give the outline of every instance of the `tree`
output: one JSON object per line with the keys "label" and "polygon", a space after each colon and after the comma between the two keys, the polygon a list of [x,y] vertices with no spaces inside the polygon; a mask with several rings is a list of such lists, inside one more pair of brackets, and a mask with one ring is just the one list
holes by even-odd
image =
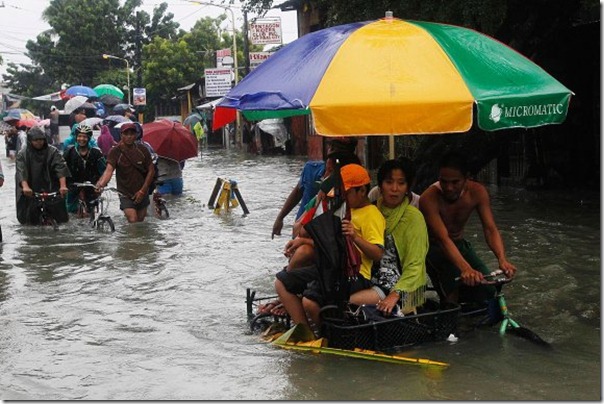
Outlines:
{"label": "tree", "polygon": [[[122,7],[119,0],[52,0],[43,13],[43,17],[51,27],[50,30],[40,33],[35,41],[29,40],[26,45],[27,55],[32,61],[31,65],[26,64],[16,65],[3,78],[15,89],[25,89],[29,92],[19,93],[31,96],[46,92],[57,91],[62,83],[87,85],[92,87],[106,81],[101,79],[108,77],[105,72],[112,70],[119,72],[120,82],[111,82],[121,87],[126,84],[126,76],[123,62],[118,60],[110,61],[101,58],[104,53],[128,59],[131,67],[138,69],[135,59],[137,39],[141,45],[151,41],[151,36],[174,38],[178,36],[178,24],[172,21],[174,15],[166,12],[167,4],[163,3],[156,7],[152,16],[145,12],[135,10],[142,5],[142,0],[127,0]],[[27,84],[19,83],[19,79],[28,77]],[[36,72],[37,77],[31,77],[24,72]],[[137,26],[143,28],[137,31]]]}

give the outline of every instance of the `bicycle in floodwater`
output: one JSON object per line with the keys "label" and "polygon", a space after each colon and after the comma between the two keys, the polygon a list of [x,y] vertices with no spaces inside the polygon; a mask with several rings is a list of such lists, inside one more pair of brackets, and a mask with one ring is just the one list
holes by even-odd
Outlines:
{"label": "bicycle in floodwater", "polygon": [[155,190],[152,195],[152,199],[154,204],[155,213],[158,218],[163,219],[167,219],[170,215],[167,207],[167,203],[166,199],[162,197],[162,194],[158,192],[157,187],[163,185],[163,182],[158,182]]}
{"label": "bicycle in floodwater", "polygon": [[[78,217],[84,217],[88,215],[90,219],[90,226],[99,230],[103,230],[108,227],[112,233],[115,231],[115,225],[112,219],[107,212],[109,199],[102,194],[87,202],[81,192],[79,199],[78,211],[77,213]],[[90,188],[97,189],[96,185],[95,185],[90,182],[85,182],[83,183],[72,183],[73,186],[81,189]]]}
{"label": "bicycle in floodwater", "polygon": [[58,192],[34,192],[34,199],[35,199],[39,209],[39,224],[43,226],[51,226],[55,231],[59,228],[58,224],[56,220],[49,211],[48,207],[49,202],[53,201],[58,198],[62,198]]}
{"label": "bicycle in floodwater", "polygon": [[[156,190],[152,195],[154,206],[155,213],[157,217],[161,219],[165,219],[169,218],[169,212],[167,206],[167,202]],[[129,197],[119,191],[114,187],[110,187],[105,189],[116,193],[120,196],[125,197]]]}

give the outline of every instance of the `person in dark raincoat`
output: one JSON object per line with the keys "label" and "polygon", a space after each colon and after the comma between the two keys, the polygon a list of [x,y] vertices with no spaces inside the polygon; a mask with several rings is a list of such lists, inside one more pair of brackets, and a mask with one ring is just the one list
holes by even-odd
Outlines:
{"label": "person in dark raincoat", "polygon": [[15,179],[16,187],[16,196],[17,218],[21,224],[39,224],[39,213],[35,199],[33,198],[34,192],[59,192],[62,198],[58,198],[49,204],[48,209],[52,217],[59,223],[68,221],[68,216],[64,199],[68,191],[67,184],[67,178],[71,175],[60,151],[53,146],[49,145],[44,131],[39,127],[35,126],[29,130],[27,137],[27,146],[17,154]]}

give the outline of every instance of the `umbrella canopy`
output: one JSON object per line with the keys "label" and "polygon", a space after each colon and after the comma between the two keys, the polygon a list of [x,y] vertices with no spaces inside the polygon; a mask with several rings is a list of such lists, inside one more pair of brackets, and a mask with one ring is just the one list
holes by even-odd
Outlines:
{"label": "umbrella canopy", "polygon": [[65,103],[64,110],[65,113],[70,113],[77,109],[81,107],[86,103],[87,103],[88,99],[86,96],[78,95],[70,99]]}
{"label": "umbrella canopy", "polygon": [[198,143],[196,137],[185,127],[180,123],[165,119],[162,119],[154,122],[143,124],[143,140],[149,143],[153,148],[158,156],[168,158],[177,161],[181,161],[198,156]]}
{"label": "umbrella canopy", "polygon": [[359,22],[328,28],[305,35],[287,45],[275,53],[234,87],[217,106],[214,121],[223,124],[231,118],[223,115],[234,109],[241,110],[248,120],[256,120],[311,113],[316,133],[326,136],[351,136],[454,133],[468,131],[473,123],[473,106],[476,105],[478,127],[487,131],[516,127],[526,128],[564,122],[572,92],[527,58],[500,42],[473,30],[450,25],[386,18],[375,21]]}
{"label": "umbrella canopy", "polygon": [[68,88],[65,92],[65,94],[71,97],[80,96],[84,96],[90,98],[98,97],[99,96],[96,92],[95,90],[90,87],[81,85],[75,85],[77,86],[72,86]]}
{"label": "umbrella canopy", "polygon": [[46,127],[50,127],[51,121],[49,118],[47,119],[46,119],[38,121],[36,125],[39,126]]}
{"label": "umbrella canopy", "polygon": [[38,120],[34,119],[22,119],[18,121],[16,126],[18,127],[22,127],[23,126],[29,128],[30,128],[39,124]]}
{"label": "umbrella canopy", "polygon": [[183,125],[192,127],[193,126],[197,123],[203,121],[203,117],[198,113],[197,112],[193,112],[187,116],[183,122]]}
{"label": "umbrella canopy", "polygon": [[6,111],[3,117],[3,121],[7,122],[12,120],[16,120],[35,119],[35,115],[30,111],[26,109],[16,108],[14,109],[10,109]]}
{"label": "umbrella canopy", "polygon": [[112,110],[114,114],[122,114],[126,111],[129,110],[134,111],[133,107],[129,104],[124,103],[120,103],[116,105],[115,105]]}
{"label": "umbrella canopy", "polygon": [[100,101],[107,106],[113,106],[122,103],[122,98],[120,98],[116,96],[108,94],[104,94],[99,97]]}
{"label": "umbrella canopy", "polygon": [[103,118],[99,117],[92,117],[84,119],[81,123],[82,123],[91,127],[93,127],[103,122]]}
{"label": "umbrella canopy", "polygon": [[93,90],[99,95],[97,96],[101,97],[104,95],[110,95],[116,97],[123,100],[124,94],[117,86],[110,84],[100,84],[93,88]]}

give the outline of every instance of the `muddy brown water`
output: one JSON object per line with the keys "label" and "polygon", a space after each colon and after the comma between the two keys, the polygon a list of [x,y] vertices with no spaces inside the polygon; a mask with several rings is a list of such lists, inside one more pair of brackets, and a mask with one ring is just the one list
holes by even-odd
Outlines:
{"label": "muddy brown water", "polygon": [[[472,332],[458,341],[429,344],[408,350],[407,355],[450,363],[446,370],[407,365],[395,365],[331,356],[283,351],[246,332],[245,291],[249,286],[262,294],[272,293],[274,274],[286,264],[282,251],[287,236],[270,238],[273,220],[296,180],[304,162],[302,158],[250,156],[234,150],[207,150],[202,159],[188,160],[184,171],[185,195],[168,201],[172,217],[164,222],[151,217],[142,224],[128,225],[118,209],[117,197],[110,201],[109,211],[116,223],[116,233],[100,233],[89,228],[85,221],[73,219],[55,232],[48,228],[21,227],[16,220],[14,194],[14,163],[1,156],[7,182],[0,190],[2,205],[0,220],[4,238],[0,250],[0,399],[9,400],[601,400],[601,349],[600,290],[601,244],[599,195],[548,193],[490,187],[495,214],[511,259],[519,268],[517,279],[505,288],[507,301],[513,317],[554,345],[549,351],[513,336],[500,337],[495,329]],[[235,179],[251,214],[244,217],[240,208],[216,215],[206,205],[217,178]],[[497,263],[486,250],[478,221],[473,218],[466,232],[490,265]],[[290,229],[291,215],[283,234]]]}

